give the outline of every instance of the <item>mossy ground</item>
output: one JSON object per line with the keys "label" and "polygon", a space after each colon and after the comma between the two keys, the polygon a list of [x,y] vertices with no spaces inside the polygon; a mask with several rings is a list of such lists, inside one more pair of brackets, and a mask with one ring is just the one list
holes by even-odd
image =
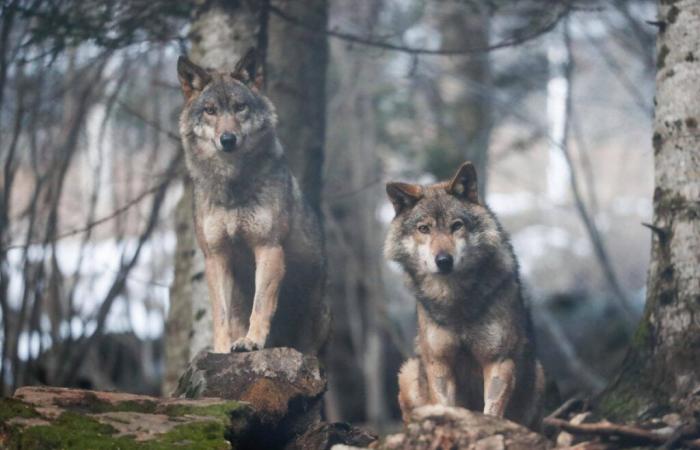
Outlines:
{"label": "mossy ground", "polygon": [[[88,401],[79,403],[78,412],[70,410],[62,413],[58,418],[50,420],[51,424],[30,426],[7,423],[10,418],[37,418],[41,417],[31,406],[15,399],[2,399],[0,403],[0,447],[15,450],[43,450],[48,449],[93,450],[113,449],[126,450],[162,450],[176,448],[183,448],[196,450],[227,449],[232,447],[225,437],[229,428],[231,414],[245,407],[237,402],[224,402],[203,406],[175,404],[171,405],[162,405],[157,402],[126,401],[117,403],[97,402],[90,409]],[[199,420],[184,423],[147,441],[137,441],[131,436],[118,436],[115,427],[101,423],[89,414],[120,412],[159,413],[174,417],[197,416]]]}

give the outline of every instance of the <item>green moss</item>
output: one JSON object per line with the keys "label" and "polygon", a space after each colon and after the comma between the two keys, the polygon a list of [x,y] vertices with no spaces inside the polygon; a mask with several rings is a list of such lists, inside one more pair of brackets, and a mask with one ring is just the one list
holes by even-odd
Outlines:
{"label": "green moss", "polygon": [[174,446],[182,446],[186,448],[194,450],[227,449],[231,448],[230,443],[224,439],[226,429],[224,424],[218,421],[203,421],[178,426],[158,439],[158,442],[154,442],[152,447],[142,447],[151,450],[171,449]]}
{"label": "green moss", "polygon": [[[177,448],[197,450],[230,449],[231,445],[225,438],[230,421],[230,413],[242,409],[242,405],[237,402],[226,402],[202,407],[183,405],[173,405],[166,407],[164,413],[173,416],[192,415],[211,419],[182,424],[165,433],[147,441],[136,441],[130,436],[116,436],[117,430],[109,425],[101,423],[92,417],[73,412],[65,412],[49,425],[40,425],[23,428],[19,426],[9,427],[6,431],[9,438],[6,442],[8,449],[37,450],[64,449],[79,450],[166,450]],[[6,414],[16,417],[38,417],[36,412],[17,401],[8,402],[4,399],[3,404],[13,403],[12,408],[5,407]],[[111,411],[143,412],[144,402],[123,402],[112,406]],[[153,406],[145,406],[146,409],[156,409],[155,402]],[[102,409],[103,405],[97,408]]]}
{"label": "green moss", "polygon": [[14,437],[11,441],[11,447],[24,450],[65,449],[77,450],[104,449],[126,449],[134,447],[120,446],[122,439],[112,437],[116,430],[111,426],[102,424],[91,418],[72,412],[62,413],[51,425],[30,426],[21,430],[17,427],[13,431]]}
{"label": "green moss", "polygon": [[12,418],[29,418],[38,417],[39,415],[32,407],[19,400],[11,398],[0,399],[0,424]]}
{"label": "green moss", "polygon": [[614,420],[633,418],[638,416],[641,411],[646,408],[639,392],[632,390],[627,387],[619,388],[605,394],[601,397],[598,409],[605,416]]}
{"label": "green moss", "polygon": [[649,344],[651,337],[651,333],[650,326],[647,320],[643,318],[639,324],[632,339],[632,344],[635,348],[640,349],[645,349]]}
{"label": "green moss", "polygon": [[666,59],[670,51],[669,49],[664,43],[659,50],[657,57],[657,70],[660,70],[664,68],[666,63]]}
{"label": "green moss", "polygon": [[625,421],[641,419],[645,419],[651,416],[660,416],[668,411],[667,397],[661,390],[659,386],[655,386],[645,365],[646,358],[644,350],[645,346],[644,340],[649,338],[649,325],[643,320],[633,340],[633,344],[627,357],[623,363],[623,367],[619,376],[597,399],[595,409],[602,416],[614,421]]}

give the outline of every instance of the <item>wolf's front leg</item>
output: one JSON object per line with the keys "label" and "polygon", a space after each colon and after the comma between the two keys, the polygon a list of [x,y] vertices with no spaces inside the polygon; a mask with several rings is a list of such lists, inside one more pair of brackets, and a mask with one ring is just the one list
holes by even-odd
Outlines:
{"label": "wolf's front leg", "polygon": [[225,253],[213,253],[205,257],[205,273],[207,280],[209,295],[212,306],[213,332],[214,352],[219,353],[225,353],[229,352],[231,343],[230,334],[229,314],[230,300],[233,284],[233,279],[229,259]]}
{"label": "wolf's front leg", "polygon": [[515,385],[515,365],[513,359],[506,359],[485,364],[483,368],[484,388],[484,414],[487,414],[499,417],[503,417]]}
{"label": "wolf's front leg", "polygon": [[259,246],[254,249],[256,266],[255,279],[255,292],[252,312],[250,318],[248,332],[246,336],[233,343],[231,351],[251,351],[264,348],[270,331],[270,326],[277,307],[280,288],[285,273],[284,250],[279,244],[272,246]]}
{"label": "wolf's front leg", "polygon": [[456,380],[454,370],[449,361],[441,359],[431,358],[425,361],[426,367],[426,376],[428,383],[428,389],[432,400],[440,405],[449,406],[456,406]]}

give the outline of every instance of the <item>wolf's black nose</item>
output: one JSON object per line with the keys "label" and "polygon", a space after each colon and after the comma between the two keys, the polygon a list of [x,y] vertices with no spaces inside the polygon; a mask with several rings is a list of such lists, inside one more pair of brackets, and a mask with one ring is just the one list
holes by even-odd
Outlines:
{"label": "wolf's black nose", "polygon": [[441,273],[446,274],[452,271],[453,265],[453,259],[451,255],[445,252],[439,252],[435,258],[436,265]]}
{"label": "wolf's black nose", "polygon": [[228,152],[232,151],[235,148],[237,140],[235,134],[231,133],[223,133],[220,138],[220,142],[222,146],[223,151]]}

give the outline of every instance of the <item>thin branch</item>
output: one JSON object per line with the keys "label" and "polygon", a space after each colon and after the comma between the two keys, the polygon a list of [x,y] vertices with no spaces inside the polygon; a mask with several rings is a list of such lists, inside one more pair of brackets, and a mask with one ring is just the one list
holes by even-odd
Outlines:
{"label": "thin branch", "polygon": [[166,180],[159,184],[154,197],[145,229],[140,235],[136,248],[127,261],[123,255],[119,270],[97,313],[95,330],[90,336],[86,337],[76,345],[76,349],[69,361],[64,367],[64,372],[56,378],[63,384],[75,378],[89,351],[103,334],[106,320],[116,299],[122,294],[131,271],[138,261],[144,243],[149,239],[157,224],[161,207],[170,182],[174,179],[182,161],[182,152],[178,151],[168,164]]}
{"label": "thin branch", "polygon": [[574,424],[561,419],[551,418],[546,418],[542,421],[544,425],[558,428],[573,434],[586,435],[592,435],[623,440],[629,443],[640,444],[652,444],[663,445],[667,443],[672,437],[690,448],[696,449],[700,449],[700,439],[696,439],[698,433],[689,433],[688,435],[679,437],[667,433],[663,434],[632,426],[616,424],[606,421],[592,423]]}
{"label": "thin branch", "polygon": [[[569,180],[576,208],[588,234],[596,256],[602,267],[605,278],[608,284],[618,301],[621,309],[629,317],[634,317],[634,309],[629,299],[623,289],[614,270],[602,237],[594,221],[589,213],[578,186],[578,178],[568,146],[570,123],[573,107],[573,72],[575,63],[567,24],[565,24],[565,33],[564,37],[567,56],[567,60],[565,68],[565,75],[568,87],[566,95],[564,135],[560,147],[568,167],[570,176]],[[631,334],[632,328],[631,320],[625,321],[627,332]]]}
{"label": "thin branch", "polygon": [[179,134],[169,130],[164,129],[159,123],[153,120],[146,117],[140,112],[134,109],[127,104],[121,101],[117,102],[121,108],[122,107],[125,112],[143,121],[147,125],[153,128],[162,133],[174,141],[180,144],[181,140]]}
{"label": "thin branch", "polygon": [[582,403],[583,399],[579,396],[574,396],[566,401],[556,409],[547,416],[544,420],[551,419],[556,419],[567,414]]}
{"label": "thin branch", "polygon": [[[93,228],[114,219],[128,210],[132,207],[140,202],[150,195],[156,192],[172,180],[168,177],[167,177],[159,183],[144,191],[129,201],[121,207],[113,211],[109,214],[82,227],[73,229],[63,233],[56,235],[53,241],[61,240],[68,237],[87,232]],[[33,242],[22,244],[15,244],[4,248],[3,251],[6,251],[19,248],[23,249],[29,246],[43,244],[43,241],[33,241]]]}
{"label": "thin branch", "polygon": [[498,43],[482,46],[447,49],[431,49],[387,42],[342,31],[328,29],[320,30],[287,13],[274,5],[269,5],[269,11],[276,16],[294,25],[305,29],[311,32],[325,35],[349,42],[382,49],[402,52],[414,55],[440,55],[444,56],[483,53],[519,45],[532,40],[552,30],[563,17],[567,15],[570,9],[569,7],[561,7],[553,17],[543,25],[519,36],[514,36],[504,39]]}
{"label": "thin branch", "polygon": [[541,308],[537,315],[540,320],[540,324],[552,337],[551,342],[559,351],[570,374],[584,387],[591,392],[596,393],[602,390],[606,386],[606,381],[592,370],[579,356],[574,346],[560,325],[545,308]]}

